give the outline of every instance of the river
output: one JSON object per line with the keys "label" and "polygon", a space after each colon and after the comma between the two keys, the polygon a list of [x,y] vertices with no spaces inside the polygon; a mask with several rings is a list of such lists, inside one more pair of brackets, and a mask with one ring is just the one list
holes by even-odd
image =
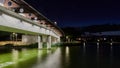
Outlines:
{"label": "river", "polygon": [[10,49],[9,53],[3,50],[0,50],[0,68],[119,68],[120,66],[120,48],[119,44],[117,45],[81,45],[75,44],[78,46],[68,46],[54,47],[50,50],[44,49],[40,50],[36,49],[29,49],[25,48],[19,49]]}

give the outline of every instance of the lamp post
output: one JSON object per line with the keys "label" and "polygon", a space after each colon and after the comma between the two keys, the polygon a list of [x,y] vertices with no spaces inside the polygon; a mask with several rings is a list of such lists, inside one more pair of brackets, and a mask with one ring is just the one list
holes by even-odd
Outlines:
{"label": "lamp post", "polygon": [[15,33],[13,31],[12,36],[12,40],[14,43],[15,39]]}
{"label": "lamp post", "polygon": [[70,37],[66,36],[66,42],[69,42],[69,38]]}
{"label": "lamp post", "polygon": [[18,34],[13,32],[11,35],[11,39],[13,43],[13,45],[15,41],[16,43],[15,44],[17,44],[17,40],[17,38]]}
{"label": "lamp post", "polygon": [[17,38],[18,34],[17,33],[15,34],[16,40],[16,46],[17,44]]}

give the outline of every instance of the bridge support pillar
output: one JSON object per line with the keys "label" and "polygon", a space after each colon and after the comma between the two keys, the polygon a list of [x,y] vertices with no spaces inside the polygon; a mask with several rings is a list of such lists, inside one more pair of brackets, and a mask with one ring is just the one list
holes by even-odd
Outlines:
{"label": "bridge support pillar", "polygon": [[52,43],[53,45],[57,43],[57,38],[53,37],[52,37],[51,41],[52,39]]}
{"label": "bridge support pillar", "polygon": [[51,36],[49,34],[47,37],[47,49],[51,49]]}
{"label": "bridge support pillar", "polygon": [[42,49],[43,47],[42,38],[43,37],[38,35],[38,49]]}
{"label": "bridge support pillar", "polygon": [[33,35],[22,35],[22,43],[23,41],[24,45],[28,45],[37,43],[37,36]]}
{"label": "bridge support pillar", "polygon": [[53,37],[51,37],[51,44],[53,44],[54,46],[55,42],[55,38]]}
{"label": "bridge support pillar", "polygon": [[60,38],[56,38],[57,43],[60,43]]}

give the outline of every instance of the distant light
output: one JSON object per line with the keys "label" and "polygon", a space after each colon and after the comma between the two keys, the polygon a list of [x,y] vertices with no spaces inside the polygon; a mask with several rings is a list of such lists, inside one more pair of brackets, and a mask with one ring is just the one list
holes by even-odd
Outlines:
{"label": "distant light", "polygon": [[86,44],[84,41],[83,45],[85,46]]}
{"label": "distant light", "polygon": [[111,45],[113,45],[112,41],[110,44]]}
{"label": "distant light", "polygon": [[99,42],[101,40],[98,39],[97,41]]}
{"label": "distant light", "polygon": [[54,22],[55,25],[57,25],[57,22]]}
{"label": "distant light", "polygon": [[17,34],[13,32],[13,35]]}
{"label": "distant light", "polygon": [[78,38],[78,40],[81,40],[81,38]]}
{"label": "distant light", "polygon": [[98,41],[97,44],[98,45],[99,45]]}
{"label": "distant light", "polygon": [[114,41],[112,39],[109,40]]}
{"label": "distant light", "polygon": [[67,39],[70,37],[66,36],[66,40]]}
{"label": "distant light", "polygon": [[103,39],[106,40],[106,38]]}

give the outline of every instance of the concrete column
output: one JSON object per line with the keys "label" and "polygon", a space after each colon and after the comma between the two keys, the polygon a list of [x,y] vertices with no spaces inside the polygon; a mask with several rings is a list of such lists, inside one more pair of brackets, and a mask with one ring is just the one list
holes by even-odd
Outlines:
{"label": "concrete column", "polygon": [[42,35],[41,37],[42,39],[41,40],[43,44],[43,46],[47,44],[47,36],[46,35]]}
{"label": "concrete column", "polygon": [[22,35],[22,41],[25,45],[29,45],[32,44],[37,43],[37,36],[31,35]]}
{"label": "concrete column", "polygon": [[52,38],[52,44],[56,44],[57,42],[57,38],[53,37]]}
{"label": "concrete column", "polygon": [[57,38],[57,43],[60,43],[60,38],[61,37]]}
{"label": "concrete column", "polygon": [[57,43],[57,38],[55,38],[55,43]]}
{"label": "concrete column", "polygon": [[54,40],[52,36],[51,37],[51,44],[54,44],[53,40]]}
{"label": "concrete column", "polygon": [[48,35],[47,40],[47,49],[50,49],[51,47],[51,37],[52,36]]}
{"label": "concrete column", "polygon": [[42,49],[44,47],[42,46],[43,44],[41,40],[43,39],[41,37],[43,36],[38,36],[38,49]]}

